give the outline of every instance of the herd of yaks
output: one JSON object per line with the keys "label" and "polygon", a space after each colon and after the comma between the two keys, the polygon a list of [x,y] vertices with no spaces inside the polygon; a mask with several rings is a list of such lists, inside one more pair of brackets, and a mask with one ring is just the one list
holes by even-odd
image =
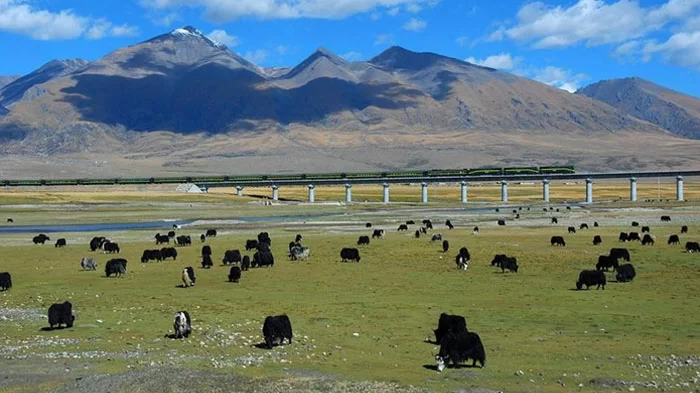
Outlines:
{"label": "herd of yaks", "polygon": [[[435,331],[435,344],[440,345],[440,352],[435,357],[437,371],[442,371],[451,364],[458,365],[470,360],[476,365],[485,366],[486,358],[485,350],[478,334],[468,331],[465,317],[442,313],[438,321],[438,327]],[[612,268],[618,282],[630,282],[636,277],[636,271],[630,261],[629,251],[624,248],[611,248],[609,255],[600,255],[595,270],[582,270],[575,285],[578,290],[595,285],[599,289],[605,289],[606,281],[605,272]],[[273,266],[275,261],[271,251],[271,240],[267,232],[261,232],[256,239],[246,241],[246,251],[255,250],[252,262],[249,256],[242,256],[240,250],[227,250],[222,260],[224,265],[232,265],[228,276],[229,282],[239,282],[242,272],[252,267]],[[266,316],[262,329],[265,345],[269,348],[287,343],[291,344],[293,337],[291,322],[287,315]],[[73,326],[75,318],[72,312],[72,304],[68,301],[51,305],[48,311],[49,324],[52,329],[64,325],[69,328]],[[177,311],[174,318],[174,338],[187,338],[192,330],[190,314],[186,311]],[[166,258],[177,258],[176,248],[167,247],[154,250],[144,250],[141,261],[146,263],[152,260],[162,261]],[[302,246],[302,235],[298,234],[289,245],[289,260],[307,259],[310,255],[310,248]],[[643,239],[636,232],[620,233],[619,242],[639,241],[644,245],[653,245],[655,239],[649,233],[649,227],[642,227]],[[491,265],[514,273],[518,272],[517,258],[498,253],[493,259]],[[95,251],[100,249],[107,253],[120,252],[119,245],[104,237],[94,237],[90,243],[90,250]],[[106,263],[105,276],[120,276],[126,272],[127,260],[115,257]],[[471,259],[467,247],[461,247],[454,261],[459,269],[466,270]],[[361,261],[358,248],[343,248],[340,254],[342,261]],[[189,266],[182,270],[183,287],[193,286],[196,280],[193,267]],[[214,265],[211,259],[212,251],[210,246],[202,245],[202,268],[210,268]],[[0,276],[0,289],[4,291],[12,287],[11,273],[3,272]],[[97,270],[97,265],[93,258],[85,257],[80,263],[83,270]],[[423,220],[423,226],[414,233],[417,238],[434,227],[430,220]],[[155,234],[156,244],[168,243],[176,234],[172,231],[166,236]],[[442,234],[432,234],[431,241],[443,240],[443,252],[448,252],[450,242],[442,239]],[[551,236],[551,246],[567,246],[562,236]],[[700,252],[700,245],[696,242],[686,242],[686,252]],[[184,246],[192,244],[189,236],[178,236],[175,244]],[[43,244],[50,239],[44,233],[33,238],[34,244]],[[203,242],[217,235],[216,230],[209,230],[199,238]],[[384,229],[374,229],[371,238],[384,238]],[[359,236],[358,246],[370,244],[370,236]],[[416,224],[412,219],[399,226],[398,231],[407,231],[409,225]],[[667,244],[681,244],[678,235],[671,235]],[[594,246],[602,243],[601,236],[595,235],[593,241]],[[66,246],[65,239],[58,239],[56,247]],[[449,230],[455,228],[448,219],[445,223]],[[671,221],[670,216],[661,216],[663,222]],[[681,228],[682,235],[689,231],[686,225]],[[473,235],[479,234],[479,227],[474,227]],[[568,227],[569,233],[576,233],[576,228]],[[580,229],[588,229],[588,224],[581,224]],[[619,259],[629,262],[620,266]],[[638,227],[640,223],[632,222],[632,227]],[[552,218],[552,223],[558,223],[557,218]],[[499,220],[498,225],[504,225],[503,220]],[[371,228],[372,224],[367,222],[366,227]],[[599,227],[597,221],[593,227]]]}

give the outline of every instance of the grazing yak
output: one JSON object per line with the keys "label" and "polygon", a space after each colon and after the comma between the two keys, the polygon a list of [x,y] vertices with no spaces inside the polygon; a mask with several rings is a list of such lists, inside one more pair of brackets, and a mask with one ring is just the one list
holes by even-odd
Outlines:
{"label": "grazing yak", "polygon": [[593,245],[596,246],[602,243],[602,239],[600,235],[595,235],[593,239]]}
{"label": "grazing yak", "polygon": [[162,255],[161,250],[144,250],[142,254],[141,261],[142,263],[146,263],[152,260],[160,261],[164,260]]}
{"label": "grazing yak", "polygon": [[245,255],[242,260],[241,265],[241,270],[244,271],[248,271],[250,267],[251,263],[250,257],[247,255]]}
{"label": "grazing yak", "polygon": [[415,221],[413,220],[408,220],[404,223],[407,225],[415,225]]}
{"label": "grazing yak", "polygon": [[584,230],[584,229],[588,230],[589,228],[587,223],[582,223],[579,228],[580,230]]}
{"label": "grazing yak", "polygon": [[68,328],[72,328],[76,317],[72,313],[72,304],[67,301],[63,303],[56,303],[51,305],[48,310],[48,318],[49,324],[51,329],[58,328],[62,325],[64,325]]}
{"label": "grazing yak", "polygon": [[443,240],[442,247],[443,249],[443,253],[446,253],[449,249],[449,242],[447,240]]}
{"label": "grazing yak", "polygon": [[360,236],[357,242],[357,245],[368,245],[370,244],[370,240],[369,236]]}
{"label": "grazing yak", "polygon": [[342,262],[354,261],[358,263],[359,263],[361,258],[360,255],[359,250],[355,248],[343,248],[340,253],[340,255]]}
{"label": "grazing yak", "polygon": [[301,234],[297,234],[295,237],[295,242],[301,244],[303,239],[303,236]]}
{"label": "grazing yak", "polygon": [[447,220],[446,220],[445,224],[448,228],[450,230],[454,229],[454,226],[449,219]]}
{"label": "grazing yak", "polygon": [[127,260],[122,258],[117,258],[108,261],[105,266],[105,271],[106,277],[110,277],[113,275],[121,277],[122,275],[126,273],[127,269]]}
{"label": "grazing yak", "polygon": [[421,234],[420,230],[416,230],[414,234],[414,236],[416,239],[420,238]]}
{"label": "grazing yak", "polygon": [[551,220],[551,224],[558,224],[558,219],[556,217],[552,217]]}
{"label": "grazing yak", "polygon": [[187,235],[182,235],[177,237],[176,242],[178,246],[190,246],[192,243],[191,236]]}
{"label": "grazing yak", "polygon": [[625,242],[629,241],[629,237],[627,233],[625,232],[621,232],[618,238],[619,242]]}
{"label": "grazing yak", "polygon": [[104,237],[93,237],[91,241],[90,242],[90,248],[93,252],[97,250],[98,249],[102,249],[103,244],[108,240]]}
{"label": "grazing yak", "polygon": [[266,242],[258,242],[258,245],[256,250],[260,252],[270,252],[271,250],[270,244]]}
{"label": "grazing yak", "polygon": [[685,248],[688,253],[699,252],[700,252],[700,244],[697,242],[687,242],[685,246]]}
{"label": "grazing yak", "polygon": [[217,235],[217,230],[213,229],[208,229],[205,234],[206,237],[216,237]]}
{"label": "grazing yak", "polygon": [[87,270],[91,270],[94,271],[97,269],[97,265],[93,258],[89,257],[83,257],[81,260],[80,264],[83,271]]}
{"label": "grazing yak", "polygon": [[55,244],[55,248],[59,248],[64,247],[67,245],[66,239],[64,238],[60,238],[59,240],[58,238]]}
{"label": "grazing yak", "polygon": [[585,284],[587,290],[591,286],[596,285],[598,290],[602,287],[603,291],[605,288],[606,280],[605,275],[603,271],[593,270],[584,270],[580,272],[578,280],[576,283],[577,290],[581,290]]}
{"label": "grazing yak", "polygon": [[685,225],[681,227],[681,234],[685,234],[688,233],[688,227]]}
{"label": "grazing yak", "polygon": [[478,334],[470,332],[463,332],[461,333],[450,333],[445,336],[442,341],[439,354],[435,356],[436,363],[438,372],[442,372],[447,367],[451,364],[457,366],[471,359],[473,361],[472,366],[475,367],[478,362],[481,368],[485,368],[486,358],[485,350]]}
{"label": "grazing yak", "polygon": [[642,245],[653,245],[655,244],[655,240],[653,236],[647,233],[648,234],[645,234],[641,242]]}
{"label": "grazing yak", "polygon": [[365,224],[365,227],[368,228],[372,228],[372,223],[369,223],[369,222]]}
{"label": "grazing yak", "polygon": [[265,319],[262,331],[266,346],[270,349],[277,345],[284,345],[286,339],[288,344],[292,344],[293,335],[291,322],[287,315],[280,315],[276,316],[267,316]]}
{"label": "grazing yak", "polygon": [[177,339],[186,338],[190,335],[192,330],[191,323],[191,319],[189,313],[186,311],[180,311],[175,313],[174,320],[174,337]]}
{"label": "grazing yak", "polygon": [[617,282],[627,282],[631,281],[635,278],[636,274],[635,267],[631,264],[623,264],[618,267],[616,277]]}
{"label": "grazing yak", "polygon": [[459,252],[457,256],[455,261],[458,268],[458,269],[466,271],[468,267],[470,260],[470,254],[467,248],[466,247],[462,247]]}
{"label": "grazing yak", "polygon": [[573,233],[574,235],[576,232],[576,228],[572,226],[569,226],[568,229],[568,233],[571,234]]}
{"label": "grazing yak", "polygon": [[269,251],[259,251],[254,254],[252,262],[252,267],[264,267],[262,266],[272,267],[274,264],[274,258],[273,254]]}
{"label": "grazing yak", "polygon": [[172,258],[173,260],[177,260],[178,253],[176,249],[171,247],[167,247],[169,248],[163,248],[160,250],[162,259],[164,260],[167,258]]}
{"label": "grazing yak", "polygon": [[182,277],[183,287],[186,288],[190,287],[195,285],[196,279],[195,275],[194,270],[191,266],[184,268],[182,272]]}
{"label": "grazing yak", "polygon": [[289,241],[288,249],[291,254],[291,252],[292,248],[297,247],[301,247],[301,243],[292,241],[290,243]]}
{"label": "grazing yak", "polygon": [[661,221],[664,222],[669,222],[671,221],[671,217],[666,215],[662,216],[661,217]]}
{"label": "grazing yak", "polygon": [[600,271],[603,270],[608,271],[611,267],[614,271],[619,267],[618,259],[614,257],[606,255],[600,255],[597,262],[596,266],[596,270]]}
{"label": "grazing yak", "polygon": [[379,238],[383,239],[385,234],[385,231],[382,229],[377,229],[379,230],[374,230],[372,236],[373,240],[375,238]]}
{"label": "grazing yak", "polygon": [[640,241],[640,243],[642,239],[639,234],[640,233],[635,232],[630,232],[628,236],[628,241]]}
{"label": "grazing yak", "polygon": [[408,230],[408,226],[404,224],[403,224],[399,225],[397,232],[398,231],[406,231]]}
{"label": "grazing yak", "polygon": [[431,242],[438,241],[439,241],[443,240],[442,236],[443,235],[439,233],[437,234],[433,234],[431,238]]}
{"label": "grazing yak", "polygon": [[202,256],[202,262],[201,264],[202,268],[207,269],[213,267],[213,260],[211,259],[211,255],[207,254],[203,255]]}
{"label": "grazing yak", "polygon": [[239,282],[241,278],[242,272],[241,268],[238,266],[232,266],[230,269],[228,276],[228,281],[231,282],[237,283]]}
{"label": "grazing yak", "polygon": [[11,218],[7,218],[7,223],[14,223],[14,220]]}
{"label": "grazing yak", "polygon": [[507,269],[511,272],[516,273],[518,272],[518,266],[516,257],[506,257],[503,261],[502,259],[500,266],[503,274]]}
{"label": "grazing yak", "polygon": [[423,234],[427,234],[427,229],[425,227],[421,227],[420,230],[421,233]]}
{"label": "grazing yak", "polygon": [[206,236],[203,234],[201,234],[200,236],[200,240],[203,244],[206,240]]}
{"label": "grazing yak", "polygon": [[426,219],[422,221],[423,225],[428,229],[432,230],[433,229],[433,225],[431,220],[427,219]]}
{"label": "grazing yak", "polygon": [[434,330],[435,339],[435,343],[439,345],[442,343],[442,339],[449,333],[464,333],[468,332],[467,327],[466,318],[462,316],[458,315],[452,315],[445,313],[441,313],[438,323],[438,328]]}
{"label": "grazing yak", "polygon": [[6,291],[12,288],[12,283],[11,274],[8,272],[1,272],[0,275],[0,288],[2,291]]}
{"label": "grazing yak", "polygon": [[638,227],[639,225],[639,223],[635,221],[632,221],[631,226],[634,227]]}
{"label": "grazing yak", "polygon": [[260,232],[257,236],[258,244],[259,242],[258,247],[259,247],[261,243],[265,243],[269,246],[271,246],[271,239],[268,232]]}
{"label": "grazing yak", "polygon": [[625,248],[611,248],[609,255],[614,258],[618,260],[623,259],[628,262],[630,261],[630,256],[629,251]]}
{"label": "grazing yak", "polygon": [[566,245],[566,243],[563,237],[561,236],[552,236],[550,240],[550,244],[553,246],[560,246],[565,247]]}
{"label": "grazing yak", "polygon": [[498,220],[497,224],[500,226],[505,226],[506,224],[505,220]]}
{"label": "grazing yak", "polygon": [[246,242],[245,249],[246,251],[257,250],[258,246],[258,241],[255,239],[248,239]]}
{"label": "grazing yak", "polygon": [[237,250],[227,250],[224,255],[222,259],[222,263],[225,265],[233,264],[237,264],[241,262],[242,260],[242,255],[240,251],[240,250],[235,249]]}
{"label": "grazing yak", "polygon": [[597,221],[595,221],[593,225],[595,226],[593,227],[599,227],[599,225]]}
{"label": "grazing yak", "polygon": [[478,235],[480,231],[479,232],[479,227],[477,226],[476,225],[473,229],[472,234],[474,235]]}
{"label": "grazing yak", "polygon": [[157,233],[154,237],[156,241],[156,245],[165,244],[169,244],[170,242],[170,237],[166,235],[162,235],[159,233]]}
{"label": "grazing yak", "polygon": [[669,245],[676,244],[680,244],[680,240],[678,235],[674,234],[675,235],[670,235],[667,244]]}
{"label": "grazing yak", "polygon": [[208,245],[204,245],[203,247],[202,245],[201,254],[202,256],[207,255],[212,255],[212,250],[210,246]]}
{"label": "grazing yak", "polygon": [[176,236],[176,232],[174,231],[169,231],[167,235],[168,235],[169,238],[174,238]]}
{"label": "grazing yak", "polygon": [[119,243],[115,243],[107,241],[103,245],[103,251],[105,254],[110,253],[115,253],[119,254],[120,252],[120,248],[118,244]]}
{"label": "grazing yak", "polygon": [[51,239],[47,236],[43,234],[39,234],[41,235],[34,236],[32,240],[35,245],[40,244],[45,244],[45,242],[50,240]]}
{"label": "grazing yak", "polygon": [[296,246],[290,250],[289,257],[289,259],[293,261],[303,260],[306,261],[310,256],[310,250],[308,247]]}
{"label": "grazing yak", "polygon": [[650,233],[650,227],[648,226],[642,226],[641,229],[641,233]]}

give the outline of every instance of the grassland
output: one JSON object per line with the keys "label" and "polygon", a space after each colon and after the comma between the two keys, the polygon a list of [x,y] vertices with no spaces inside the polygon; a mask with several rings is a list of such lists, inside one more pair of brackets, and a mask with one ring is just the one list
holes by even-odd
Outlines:
{"label": "grassland", "polygon": [[[334,216],[294,220],[220,224],[220,236],[209,241],[218,262],[226,249],[243,248],[245,240],[266,229],[271,235],[277,264],[272,268],[247,271],[238,285],[226,282],[227,268],[219,265],[210,270],[197,269],[197,286],[189,289],[178,288],[181,268],[199,265],[199,244],[179,250],[178,262],[140,264],[139,259],[143,249],[153,248],[153,231],[128,231],[109,234],[122,245],[122,257],[129,259],[129,273],[122,279],[106,279],[102,269],[108,256],[87,251],[88,233],[49,234],[69,239],[66,249],[29,245],[30,234],[0,235],[0,271],[12,271],[14,288],[0,296],[0,369],[0,376],[34,374],[22,367],[60,370],[46,378],[0,383],[0,392],[51,391],[71,379],[97,373],[115,373],[153,369],[212,370],[255,380],[306,376],[400,384],[438,392],[481,388],[514,392],[604,391],[632,387],[651,390],[652,382],[668,391],[697,391],[700,366],[700,303],[696,300],[700,271],[699,257],[664,242],[683,222],[691,227],[685,240],[700,240],[700,207],[696,204],[652,203],[640,206],[619,202],[554,213],[542,212],[542,204],[523,209],[519,221],[509,213],[459,211],[451,202],[421,207],[407,203],[386,207],[375,204],[344,206],[265,206],[249,202],[257,200],[216,193],[205,196],[175,196],[168,192],[143,194],[134,189],[133,194],[20,193],[0,210],[0,214],[13,215],[18,223],[93,222],[104,215],[113,221],[146,220],[178,217],[209,218],[330,214]],[[658,241],[652,248],[628,243],[639,276],[632,284],[609,283],[605,291],[572,291],[579,270],[593,267],[598,255],[617,245],[616,237],[634,219],[650,226]],[[480,334],[488,352],[486,369],[451,369],[441,374],[430,368],[437,348],[424,340],[431,337],[441,311],[466,315],[470,329]],[[265,315],[288,313],[295,329],[295,344],[270,351],[253,347],[262,340],[260,329]],[[440,245],[394,230],[400,221],[430,218],[439,224],[449,217],[458,229],[451,231],[435,226],[451,242],[451,250],[443,256]],[[389,231],[386,238],[361,249],[361,264],[339,263],[339,248],[354,245],[367,220]],[[45,311],[52,302],[71,300],[78,318],[73,329],[45,332]],[[171,340],[163,337],[172,331],[172,313],[187,308],[194,318],[194,334],[187,340]],[[309,262],[292,263],[286,260],[286,244],[301,232],[313,255]],[[496,252],[517,256],[521,267],[518,274],[504,274],[489,265]],[[453,257],[461,246],[469,247],[473,263],[467,272],[458,272]],[[101,266],[96,273],[79,271],[79,259],[92,254]],[[338,200],[344,189],[317,189],[317,199]],[[565,227],[586,221],[592,230],[566,236]],[[549,247],[551,235],[565,235],[567,248]],[[410,198],[419,188],[395,188],[392,196]],[[603,236],[604,245],[596,248],[590,243],[594,233]],[[458,197],[457,187],[431,199]],[[660,214],[670,214],[674,221],[667,225],[657,221]],[[367,190],[367,200],[380,196],[381,187]],[[496,218],[508,218],[507,227],[494,226]],[[204,228],[193,227],[180,232],[196,235]],[[551,215],[559,216],[560,225],[549,225]],[[474,224],[482,228],[480,236],[470,234]],[[611,185],[611,194],[625,188]],[[19,209],[10,205],[23,204],[36,203]],[[517,187],[511,187],[511,196],[517,198]],[[473,187],[475,200],[481,190]]]}

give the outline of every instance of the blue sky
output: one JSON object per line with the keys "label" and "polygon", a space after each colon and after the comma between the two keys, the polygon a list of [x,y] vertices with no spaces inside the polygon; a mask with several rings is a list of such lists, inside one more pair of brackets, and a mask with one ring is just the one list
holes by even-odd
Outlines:
{"label": "blue sky", "polygon": [[700,0],[620,1],[608,0],[538,1],[506,0],[496,1],[474,0],[47,0],[0,0],[0,75],[24,74],[55,58],[83,58],[95,60],[120,47],[133,44],[182,26],[192,25],[261,66],[290,66],[298,63],[321,45],[351,60],[366,60],[392,45],[400,45],[415,51],[430,51],[498,68],[569,90],[603,79],[638,76],[700,98]]}

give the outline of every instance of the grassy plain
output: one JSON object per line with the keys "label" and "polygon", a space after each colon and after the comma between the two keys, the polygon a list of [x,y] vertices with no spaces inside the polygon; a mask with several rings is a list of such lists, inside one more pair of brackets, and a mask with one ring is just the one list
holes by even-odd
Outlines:
{"label": "grassy plain", "polygon": [[[22,362],[32,367],[58,363],[70,370],[70,376],[158,367],[210,369],[251,378],[283,378],[290,375],[322,375],[346,380],[395,382],[441,392],[477,388],[515,392],[605,391],[619,388],[621,380],[639,390],[653,381],[668,391],[694,391],[700,366],[700,304],[697,300],[700,264],[697,254],[686,254],[680,246],[668,246],[664,240],[685,222],[691,230],[682,240],[700,240],[700,206],[661,203],[633,205],[622,202],[552,213],[542,211],[542,204],[523,210],[519,221],[509,213],[458,211],[450,202],[428,206],[361,204],[351,206],[261,205],[248,203],[256,198],[239,198],[217,192],[202,196],[181,196],[163,191],[144,194],[138,191],[85,194],[65,191],[50,194],[25,192],[15,194],[13,204],[33,204],[20,209],[5,204],[0,213],[14,216],[18,224],[95,222],[101,216],[116,222],[182,217],[211,218],[329,214],[336,216],[288,222],[276,221],[220,224],[221,235],[210,241],[217,262],[226,249],[242,249],[245,241],[264,229],[270,232],[277,264],[271,269],[255,269],[244,274],[241,284],[226,283],[227,268],[218,264],[211,270],[196,269],[198,285],[189,289],[179,288],[181,268],[190,265],[198,267],[200,244],[180,249],[177,262],[140,264],[141,250],[155,247],[151,239],[155,230],[110,233],[122,246],[122,257],[129,259],[129,272],[124,278],[104,279],[105,255],[87,251],[88,233],[49,234],[52,238],[65,237],[70,245],[63,249],[29,245],[30,234],[0,234],[0,271],[11,271],[15,288],[0,294],[0,365]],[[609,283],[605,290],[573,291],[579,270],[593,267],[598,255],[617,245],[617,235],[634,219],[650,226],[659,243],[652,247],[628,244],[639,277],[631,284]],[[429,367],[438,348],[428,342],[441,311],[465,315],[470,329],[480,334],[487,351],[486,369],[451,369],[439,374]],[[296,343],[270,351],[253,347],[262,340],[260,329],[265,315],[287,313],[293,322]],[[439,244],[394,231],[401,221],[432,218],[452,247],[444,256]],[[361,249],[362,261],[358,264],[339,263],[339,248],[353,246],[368,220],[387,230],[387,237]],[[46,320],[41,317],[51,303],[71,300],[78,318],[73,329],[45,332]],[[186,308],[194,318],[194,334],[187,340],[170,340],[173,312]],[[301,232],[313,255],[309,262],[287,262],[286,244]],[[496,252],[517,256],[521,269],[518,274],[504,274],[489,265]],[[51,391],[63,376],[42,385],[31,382],[0,386],[2,392]],[[469,247],[473,263],[467,272],[458,272],[453,257],[461,246]],[[317,200],[341,200],[343,189],[317,188]],[[97,272],[79,271],[80,257],[93,255],[100,265]],[[398,200],[419,195],[419,188],[395,187],[391,192]],[[592,229],[567,236],[566,227],[586,221]],[[436,192],[434,200],[458,198],[459,188]],[[549,247],[551,235],[565,235],[567,248]],[[498,188],[472,188],[473,197],[497,194]],[[367,188],[367,200],[380,197],[381,187]],[[595,247],[590,243],[594,233],[603,236],[603,246]],[[458,228],[449,232],[441,224],[448,216]],[[672,356],[689,361],[685,366],[671,367]],[[668,212],[674,222],[662,225],[657,218]],[[205,228],[187,228],[179,232],[196,235]],[[507,227],[494,226],[496,218],[509,219]],[[558,226],[549,225],[551,214],[561,218]],[[483,230],[478,237],[470,233],[475,224]],[[611,388],[590,381],[615,381]],[[306,190],[290,191],[290,197],[297,198]],[[519,186],[511,187],[511,196],[517,199]],[[625,188],[611,186],[611,195]],[[364,195],[359,186],[354,195]]]}

